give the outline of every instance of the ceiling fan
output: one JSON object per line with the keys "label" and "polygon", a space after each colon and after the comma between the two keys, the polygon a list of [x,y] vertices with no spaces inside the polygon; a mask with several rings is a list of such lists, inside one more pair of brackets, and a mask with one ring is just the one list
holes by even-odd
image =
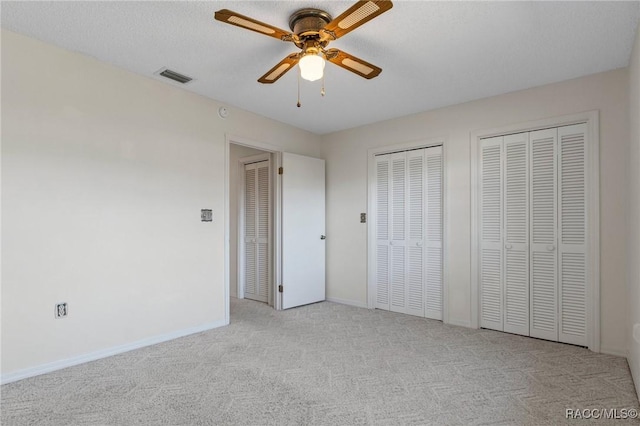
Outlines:
{"label": "ceiling fan", "polygon": [[286,57],[257,80],[261,83],[270,84],[275,82],[298,63],[301,77],[309,81],[314,81],[322,78],[326,60],[367,79],[371,79],[379,75],[382,69],[370,63],[335,48],[327,49],[329,43],[347,34],[362,25],[392,8],[393,4],[390,0],[374,1],[365,1],[358,2],[334,19],[325,11],[313,8],[304,8],[293,13],[289,19],[290,33],[278,28],[226,9],[215,12],[215,19],[223,22],[250,30],[288,42],[292,42],[301,50]]}

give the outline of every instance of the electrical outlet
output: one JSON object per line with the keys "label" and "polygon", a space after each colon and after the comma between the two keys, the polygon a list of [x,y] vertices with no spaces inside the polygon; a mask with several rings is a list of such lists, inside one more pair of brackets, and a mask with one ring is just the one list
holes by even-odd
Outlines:
{"label": "electrical outlet", "polygon": [[55,318],[57,319],[66,317],[68,314],[68,308],[67,303],[60,303],[55,305]]}

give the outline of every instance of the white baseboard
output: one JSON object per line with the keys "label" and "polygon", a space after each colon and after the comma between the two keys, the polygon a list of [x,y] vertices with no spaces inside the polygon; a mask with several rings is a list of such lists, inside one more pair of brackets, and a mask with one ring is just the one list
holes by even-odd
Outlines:
{"label": "white baseboard", "polygon": [[473,328],[471,325],[470,321],[461,320],[455,319],[449,319],[448,323],[446,324],[457,326],[468,328]]}
{"label": "white baseboard", "polygon": [[627,350],[618,348],[613,348],[602,346],[601,345],[600,351],[601,353],[611,355],[627,358],[628,354]]}
{"label": "white baseboard", "polygon": [[362,308],[368,308],[367,304],[365,303],[356,301],[337,298],[327,297],[326,300],[327,301],[335,303],[347,305]]}
{"label": "white baseboard", "polygon": [[193,334],[224,326],[229,324],[225,320],[221,320],[194,327],[144,339],[134,342],[93,352],[74,357],[20,370],[13,372],[0,375],[0,384],[4,384],[51,372],[69,367],[104,358],[137,349],[153,345],[171,340]]}

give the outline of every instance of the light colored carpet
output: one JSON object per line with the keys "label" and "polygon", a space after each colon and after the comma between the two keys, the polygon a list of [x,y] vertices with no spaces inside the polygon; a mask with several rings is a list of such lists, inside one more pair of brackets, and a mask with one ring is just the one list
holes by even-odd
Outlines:
{"label": "light colored carpet", "polygon": [[415,317],[324,302],[278,313],[262,303],[232,299],[231,326],[206,332],[3,386],[1,390],[1,425],[157,425],[236,425],[469,424],[541,425],[584,422],[565,420],[565,408],[639,408],[626,359],[594,353],[577,347],[484,330],[473,330]]}

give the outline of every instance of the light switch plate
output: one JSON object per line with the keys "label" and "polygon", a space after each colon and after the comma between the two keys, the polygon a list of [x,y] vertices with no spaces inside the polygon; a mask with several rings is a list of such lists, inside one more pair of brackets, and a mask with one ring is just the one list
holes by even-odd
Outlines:
{"label": "light switch plate", "polygon": [[211,209],[201,209],[201,221],[204,222],[212,222],[213,220],[213,214]]}

